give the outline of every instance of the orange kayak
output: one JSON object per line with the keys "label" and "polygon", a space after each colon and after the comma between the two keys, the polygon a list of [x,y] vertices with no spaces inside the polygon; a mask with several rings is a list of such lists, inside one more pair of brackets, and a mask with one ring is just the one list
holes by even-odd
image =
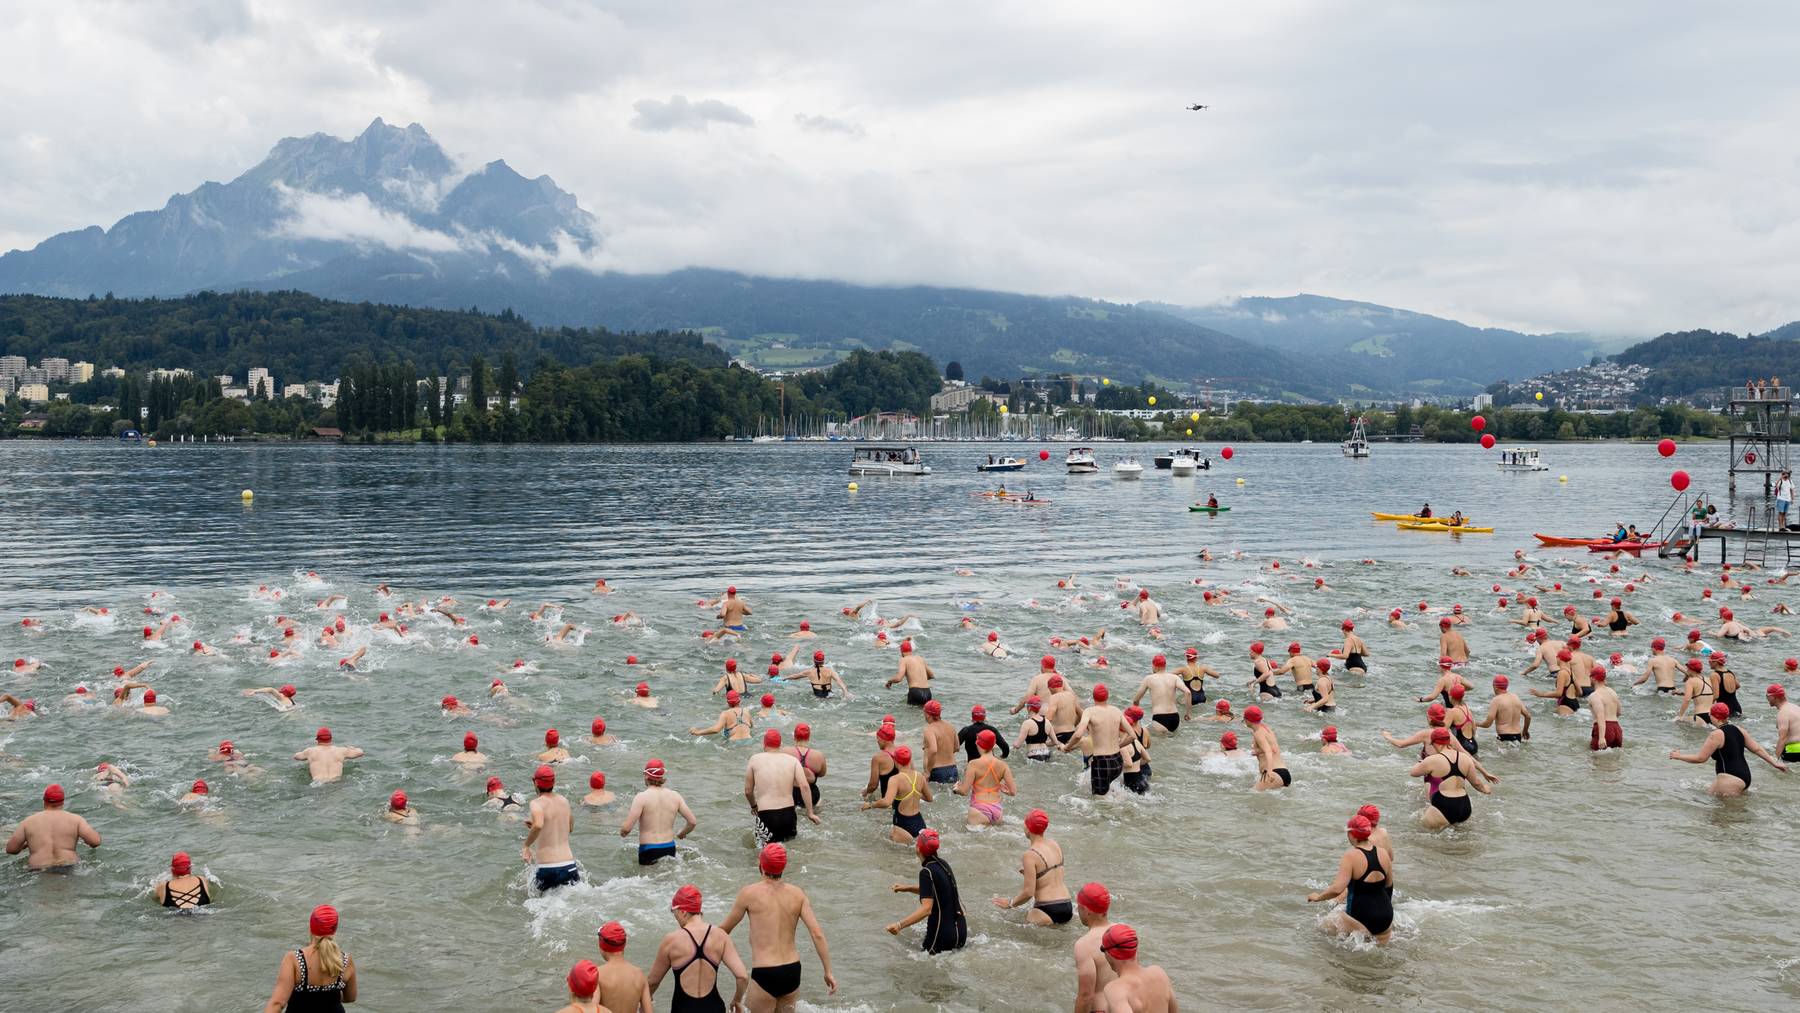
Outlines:
{"label": "orange kayak", "polygon": [[1577,538],[1569,538],[1552,536],[1539,533],[1533,536],[1544,546],[1567,547],[1573,547],[1610,544],[1611,539]]}

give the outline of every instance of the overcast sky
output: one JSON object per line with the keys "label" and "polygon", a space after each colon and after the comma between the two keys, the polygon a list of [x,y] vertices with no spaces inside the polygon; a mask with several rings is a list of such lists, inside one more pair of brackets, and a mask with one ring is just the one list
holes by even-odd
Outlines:
{"label": "overcast sky", "polygon": [[0,250],[163,204],[171,194],[238,175],[285,135],[357,133],[373,118],[424,125],[453,156],[473,166],[500,157],[525,175],[549,174],[600,220],[607,266],[645,272],[694,265],[875,283],[922,282],[1198,304],[1241,295],[1329,294],[1505,326],[1641,335],[1694,326],[1762,330],[1800,317],[1800,9],[1791,2],[1310,2],[861,2],[841,0],[741,3],[442,0],[403,2],[168,0],[0,3]]}

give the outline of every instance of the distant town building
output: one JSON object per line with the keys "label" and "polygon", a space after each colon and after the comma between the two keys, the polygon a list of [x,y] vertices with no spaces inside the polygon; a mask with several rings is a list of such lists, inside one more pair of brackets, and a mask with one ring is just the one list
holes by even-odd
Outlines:
{"label": "distant town building", "polygon": [[21,385],[47,383],[49,379],[48,373],[42,367],[27,367],[17,376]]}
{"label": "distant town building", "polygon": [[118,367],[110,367],[100,372],[102,376],[108,378],[121,379],[126,375],[126,371],[122,368]]}
{"label": "distant town building", "polygon": [[44,372],[47,382],[54,383],[68,382],[71,364],[69,359],[58,357],[48,357],[40,360],[39,367]]}
{"label": "distant town building", "polygon": [[0,356],[0,377],[17,380],[27,367],[27,361],[23,356],[11,355]]}
{"label": "distant town building", "polygon": [[234,386],[234,376],[230,374],[216,375],[213,378],[218,384],[221,389]]}
{"label": "distant town building", "polygon": [[29,383],[21,383],[17,390],[18,398],[28,403],[42,403],[50,400],[50,394],[47,384],[40,382],[33,382]]}
{"label": "distant town building", "polygon": [[300,398],[304,399],[309,397],[309,385],[305,383],[291,384],[285,385],[282,389],[282,396],[284,399],[289,398]]}
{"label": "distant town building", "polygon": [[1472,407],[1477,410],[1488,409],[1493,406],[1493,397],[1489,394],[1484,393],[1475,396],[1473,400]]}
{"label": "distant town building", "polygon": [[246,402],[249,400],[249,392],[247,388],[243,387],[226,387],[221,390],[222,397],[231,398]]}
{"label": "distant town building", "polygon": [[192,370],[184,368],[165,369],[159,368],[149,372],[148,376],[153,379],[166,380],[181,378],[189,378],[194,375]]}
{"label": "distant town building", "polygon": [[9,396],[14,392],[17,382],[15,377],[9,376],[0,376],[0,397]]}
{"label": "distant town building", "polygon": [[261,396],[273,400],[275,388],[273,379],[267,369],[259,367],[249,369],[247,376],[246,385],[252,396]]}
{"label": "distant town building", "polygon": [[71,364],[70,383],[87,383],[93,380],[95,372],[95,366],[92,362],[78,361]]}
{"label": "distant town building", "polygon": [[991,393],[981,388],[962,381],[947,381],[939,393],[930,396],[930,408],[935,413],[950,413],[963,411],[977,401],[986,400],[997,405],[1006,404],[1006,396]]}

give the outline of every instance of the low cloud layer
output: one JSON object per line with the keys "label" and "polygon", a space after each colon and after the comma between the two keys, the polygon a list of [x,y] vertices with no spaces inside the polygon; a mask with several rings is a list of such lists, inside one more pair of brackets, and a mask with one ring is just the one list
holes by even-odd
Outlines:
{"label": "low cloud layer", "polygon": [[754,120],[746,113],[734,106],[714,99],[706,99],[691,103],[685,96],[677,94],[666,101],[647,99],[634,103],[635,115],[630,122],[632,127],[645,131],[704,130],[712,123],[746,127],[754,126]]}
{"label": "low cloud layer", "polygon": [[[1504,5],[1318,0],[1225,5],[1153,0],[1119,9],[1066,0],[871,5],[795,0],[774,20],[761,10],[687,0],[634,4],[547,0],[498,6],[467,0],[425,5],[159,0],[144,3],[16,4],[0,43],[8,90],[0,109],[0,250],[153,207],[205,180],[235,177],[285,135],[357,133],[373,116],[423,124],[467,167],[503,157],[529,177],[546,172],[595,214],[608,239],[589,264],[647,272],[692,264],[873,283],[934,283],[1200,304],[1243,295],[1315,292],[1524,329],[1643,334],[1694,326],[1765,330],[1800,316],[1792,275],[1800,257],[1800,8],[1775,0],[1704,6],[1660,0],[1622,6],[1526,0]],[[412,234],[362,207],[302,208],[304,220],[432,255],[447,237]]]}

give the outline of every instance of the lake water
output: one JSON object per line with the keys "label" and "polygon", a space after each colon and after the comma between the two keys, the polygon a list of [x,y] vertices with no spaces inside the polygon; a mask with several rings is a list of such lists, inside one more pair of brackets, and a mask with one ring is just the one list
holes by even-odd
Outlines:
{"label": "lake water", "polygon": [[[1433,836],[1418,829],[1413,753],[1391,749],[1381,729],[1407,734],[1435,677],[1434,627],[1393,631],[1378,618],[1390,607],[1460,602],[1474,614],[1472,680],[1518,672],[1528,659],[1519,631],[1491,611],[1516,546],[1570,590],[1541,596],[1547,612],[1621,587],[1587,552],[1535,549],[1530,532],[1599,532],[1618,519],[1648,526],[1669,505],[1669,464],[1644,445],[1548,446],[1544,474],[1503,474],[1475,447],[1379,447],[1368,461],[1342,460],[1334,446],[1248,446],[1192,480],[1147,470],[1153,447],[1100,447],[1102,475],[1068,476],[1034,446],[928,445],[926,479],[846,479],[847,445],[362,448],[0,444],[0,655],[40,657],[52,667],[6,689],[50,703],[50,716],[0,725],[0,818],[10,828],[51,780],[70,788],[70,803],[106,836],[75,877],[0,868],[0,1008],[144,1010],[254,1009],[266,997],[282,950],[303,941],[306,911],[332,901],[373,1010],[556,1009],[573,961],[594,956],[598,924],[617,918],[631,930],[630,957],[645,966],[671,927],[667,899],[684,881],[701,886],[714,919],[754,874],[753,842],[740,793],[747,746],[689,739],[719,706],[706,694],[727,656],[752,670],[809,618],[857,697],[821,703],[789,684],[777,692],[830,758],[822,827],[803,827],[788,877],[810,891],[829,934],[841,992],[823,996],[818,964],[804,941],[806,1010],[1066,1010],[1074,928],[1028,929],[988,900],[1017,890],[1025,811],[1050,812],[1072,886],[1104,881],[1143,940],[1142,956],[1169,969],[1185,1006],[1336,1009],[1494,1004],[1516,1009],[1787,1006],[1800,998],[1793,950],[1794,783],[1758,764],[1749,800],[1720,802],[1704,794],[1712,770],[1666,760],[1670,748],[1695,749],[1702,734],[1672,725],[1673,700],[1626,691],[1623,753],[1591,758],[1585,717],[1559,720],[1533,700],[1537,723],[1527,748],[1483,744],[1483,763],[1504,778],[1464,829]],[[1015,765],[1021,797],[1009,801],[1007,827],[979,835],[962,830],[961,800],[941,800],[927,812],[956,868],[973,938],[962,953],[926,958],[920,928],[894,939],[881,928],[910,911],[916,858],[885,840],[888,817],[853,808],[872,751],[868,735],[885,711],[917,747],[917,715],[880,684],[896,664],[840,607],[873,596],[884,616],[914,613],[947,717],[1011,705],[1051,637],[1112,629],[1108,682],[1132,688],[1157,652],[1192,645],[1221,670],[1234,705],[1247,703],[1249,624],[1200,605],[1199,576],[1297,609],[1292,638],[1317,655],[1348,614],[1372,646],[1372,674],[1345,681],[1334,719],[1354,756],[1321,757],[1319,728],[1292,698],[1266,707],[1296,782],[1291,791],[1250,792],[1250,768],[1202,758],[1219,726],[1191,726],[1156,744],[1153,793],[1092,799],[1077,760]],[[530,898],[518,854],[522,831],[480,809],[481,780],[525,791],[544,728],[560,728],[579,758],[562,776],[573,789],[592,768],[628,799],[644,757],[656,755],[702,824],[676,862],[641,871],[617,831],[626,799],[602,814],[577,811],[574,847],[588,879],[547,899]],[[1330,879],[1346,819],[1364,801],[1382,808],[1396,844],[1398,925],[1384,952],[1330,939],[1303,898]],[[386,605],[373,585],[388,581],[400,596],[455,594],[484,646],[433,620],[407,645],[372,642],[365,671],[344,675],[326,648],[265,662],[278,612],[317,627],[315,601],[341,591],[360,628]],[[1649,574],[1629,602],[1644,624],[1611,649],[1639,661],[1673,609],[1710,613],[1711,565],[1689,575],[1651,555],[1620,576]],[[174,713],[161,720],[58,703],[81,680],[103,687],[113,665],[153,661],[146,678]],[[176,849],[223,882],[204,917],[172,917],[146,894]],[[1774,641],[1731,649],[1755,736],[1775,737],[1760,689],[1800,645]],[[314,728],[365,748],[340,784],[313,786],[292,754]],[[1368,518],[1428,501],[1498,527],[1494,536],[1395,531]],[[1031,507],[991,504],[973,464],[1001,448],[1032,453],[1025,474],[1006,477],[1051,502]],[[698,640],[710,616],[694,606],[733,582],[755,607],[745,643],[714,647]],[[1166,607],[1167,644],[1121,623],[1115,602],[1145,585]],[[190,623],[167,649],[145,649],[139,613],[155,590]],[[579,648],[551,648],[524,613],[543,600],[592,630]],[[1684,447],[1674,462],[1723,495],[1723,448]],[[229,776],[204,760],[207,747],[226,737],[251,754],[261,777]],[[101,760],[124,763],[135,779],[119,808],[93,790],[91,772]],[[446,759],[473,728],[492,763],[479,777],[456,773]],[[304,707],[285,715],[236,692],[294,682]],[[403,787],[423,816],[417,830],[379,818],[389,791]],[[1738,610],[1753,625],[1796,594],[1762,584]],[[534,663],[496,706],[483,690],[515,657]],[[180,648],[195,637],[221,645],[248,628],[254,644],[196,659]],[[622,706],[631,685],[647,677],[662,698],[659,714]],[[445,718],[435,701],[449,692],[479,703],[475,718]],[[194,777],[214,787],[205,812],[175,803]],[[582,746],[590,718],[605,716],[619,747]],[[1112,460],[1136,452],[1147,465],[1141,482],[1117,481]],[[1072,574],[1104,603],[1072,604],[1055,580]],[[993,628],[1017,650],[995,662],[976,651]],[[1219,517],[1188,513],[1210,490],[1235,509]],[[649,629],[616,631],[608,617],[629,607]],[[79,617],[81,605],[108,606],[117,621]],[[252,597],[259,584],[283,588],[280,605]],[[513,597],[507,612],[478,612],[487,597]],[[44,619],[46,632],[23,632],[24,616]]]}

